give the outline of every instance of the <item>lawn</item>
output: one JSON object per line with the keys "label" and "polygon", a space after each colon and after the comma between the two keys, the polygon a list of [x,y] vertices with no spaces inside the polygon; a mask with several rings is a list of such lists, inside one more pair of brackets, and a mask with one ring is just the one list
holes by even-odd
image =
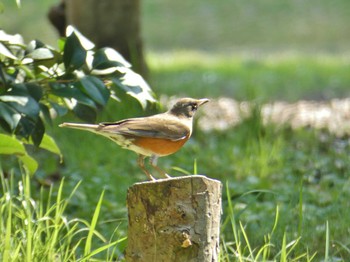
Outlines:
{"label": "lawn", "polygon": [[[348,1],[318,1],[317,6],[313,2],[272,0],[260,3],[249,1],[223,1],[217,4],[207,0],[181,3],[151,0],[143,2],[143,25],[147,54],[151,75],[150,83],[158,96],[228,97],[256,103],[254,114],[236,127],[221,131],[204,132],[196,127],[193,136],[183,149],[176,154],[159,160],[159,164],[175,176],[182,175],[180,169],[192,173],[196,161],[198,173],[221,180],[224,184],[222,230],[222,261],[247,261],[242,258],[261,261],[265,258],[277,261],[287,256],[289,261],[308,261],[315,255],[312,261],[346,261],[350,255],[350,205],[348,200],[350,196],[350,141],[348,137],[337,137],[322,130],[308,128],[293,130],[287,126],[263,125],[259,105],[265,102],[278,100],[295,101],[302,99],[315,100],[350,97],[350,59],[348,51],[350,36],[347,31],[350,21]],[[119,148],[105,138],[73,130],[58,129],[57,125],[64,121],[76,121],[71,115],[61,119],[57,119],[49,132],[56,140],[64,156],[63,164],[57,157],[44,152],[36,152],[35,156],[40,162],[40,168],[31,181],[32,197],[37,200],[50,194],[48,186],[39,194],[39,185],[53,183],[53,197],[58,196],[60,180],[65,177],[62,197],[68,197],[77,184],[82,181],[64,209],[64,215],[69,220],[76,218],[91,221],[101,194],[104,189],[97,229],[108,240],[117,226],[114,241],[126,235],[127,217],[125,203],[127,188],[132,184],[146,178],[136,166],[136,154]],[[0,18],[0,24],[11,32],[23,32],[26,39],[39,38],[55,45],[55,35],[44,22],[42,16],[53,1],[24,1],[20,12],[10,6]],[[99,116],[100,121],[110,121],[132,116],[148,115],[154,111],[143,112],[136,103],[130,101],[128,105],[110,105]],[[9,19],[16,12],[20,13],[18,20]],[[118,244],[119,251],[126,245],[124,241]],[[30,18],[33,23],[23,23]],[[2,166],[6,166],[5,160],[1,160]],[[33,15],[35,10],[42,15]],[[83,248],[77,253],[84,254]]]}

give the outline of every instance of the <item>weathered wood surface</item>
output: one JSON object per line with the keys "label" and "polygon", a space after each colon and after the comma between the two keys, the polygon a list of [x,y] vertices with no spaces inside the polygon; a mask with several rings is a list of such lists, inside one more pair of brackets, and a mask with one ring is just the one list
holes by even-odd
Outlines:
{"label": "weathered wood surface", "polygon": [[222,185],[220,181],[210,179],[204,176],[195,175],[193,176],[180,177],[140,183],[135,184],[129,188],[127,198],[129,222],[128,227],[128,245],[125,253],[126,261],[163,262],[179,261],[184,262],[190,261],[193,262],[213,262],[218,261],[220,220],[221,214],[221,195]]}

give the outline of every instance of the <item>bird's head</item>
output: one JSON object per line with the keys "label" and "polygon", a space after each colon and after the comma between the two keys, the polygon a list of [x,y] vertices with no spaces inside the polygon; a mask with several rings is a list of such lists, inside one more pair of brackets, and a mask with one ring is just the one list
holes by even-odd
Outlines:
{"label": "bird's head", "polygon": [[180,98],[174,105],[170,110],[170,113],[179,117],[183,117],[192,118],[199,107],[209,101],[209,99],[205,98],[201,99],[185,98]]}

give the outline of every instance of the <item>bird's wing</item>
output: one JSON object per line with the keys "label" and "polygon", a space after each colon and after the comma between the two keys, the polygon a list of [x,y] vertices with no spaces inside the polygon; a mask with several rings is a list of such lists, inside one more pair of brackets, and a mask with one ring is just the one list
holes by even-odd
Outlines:
{"label": "bird's wing", "polygon": [[142,118],[134,118],[123,120],[118,122],[110,123],[101,123],[100,126],[99,131],[104,133],[115,134],[123,135],[133,137],[147,137],[167,139],[175,141],[183,139],[189,136],[191,132],[190,128],[183,124],[179,121],[175,119],[146,117]]}

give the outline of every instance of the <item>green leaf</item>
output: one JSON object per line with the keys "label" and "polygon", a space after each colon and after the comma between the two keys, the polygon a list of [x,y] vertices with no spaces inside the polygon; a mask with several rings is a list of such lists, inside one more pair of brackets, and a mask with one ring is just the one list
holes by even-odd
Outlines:
{"label": "green leaf", "polygon": [[93,100],[91,99],[86,95],[79,89],[79,85],[82,83],[76,82],[72,84],[64,84],[50,83],[50,84],[52,88],[52,92],[54,95],[66,98],[73,98],[77,100],[78,102],[94,108],[96,108],[96,106]]}
{"label": "green leaf", "polygon": [[35,173],[38,167],[38,164],[36,160],[27,154],[26,155],[20,156],[19,155],[19,160],[22,162],[24,167],[29,174],[32,175]]}
{"label": "green leaf", "polygon": [[52,121],[49,107],[46,105],[42,103],[39,103],[40,110],[44,118],[45,122],[50,123],[48,124],[52,125]]}
{"label": "green leaf", "polygon": [[[26,59],[22,60],[22,64],[28,64],[32,66],[34,66],[34,68],[33,72],[38,72],[36,73],[43,71],[43,69],[38,66],[43,66],[49,69],[50,68],[54,66],[56,64],[60,64],[62,61],[62,55],[60,51],[53,48],[37,40],[33,40],[27,45],[26,50],[26,58],[32,58],[30,59]],[[26,70],[27,75],[29,75],[27,71]]]}
{"label": "green leaf", "polygon": [[[38,118],[40,111],[39,105],[37,101],[31,97],[26,84],[16,84],[12,85],[10,91],[6,92],[5,95],[0,96],[0,101],[6,103],[8,107],[9,107],[17,113],[18,113],[23,117],[28,117],[34,120]],[[37,91],[34,91],[34,87],[29,84],[32,93],[36,96],[41,96]]]}
{"label": "green leaf", "polygon": [[35,99],[37,101],[38,101],[42,98],[43,94],[43,91],[41,86],[37,84],[33,83],[25,83],[25,85],[28,91],[29,95]]}
{"label": "green leaf", "polygon": [[0,134],[0,154],[13,155],[17,156],[18,158],[22,163],[24,167],[30,174],[34,174],[38,167],[38,165],[37,161],[30,156],[28,155],[22,142],[21,142],[14,137],[2,134]]}
{"label": "green leaf", "polygon": [[8,135],[2,134],[0,134],[0,154],[19,155],[19,156],[27,154],[26,153],[26,151],[24,145],[14,137]]}
{"label": "green leaf", "polygon": [[34,40],[30,41],[26,48],[26,52],[29,53],[30,53],[37,49],[41,48],[45,48],[47,46],[44,43],[38,40]]}
{"label": "green leaf", "polygon": [[67,36],[64,48],[63,60],[65,67],[68,71],[73,71],[79,68],[85,64],[87,54],[87,50],[91,50],[95,45],[72,26],[68,26],[66,30],[66,36]]}
{"label": "green leaf", "polygon": [[104,84],[99,78],[92,76],[86,76],[79,80],[80,83],[79,88],[98,104],[104,106],[105,106],[108,100],[110,95],[109,91]]}
{"label": "green leaf", "polygon": [[58,48],[62,53],[64,50],[66,39],[65,38],[61,38],[59,39],[58,39],[57,44],[58,46]]}
{"label": "green leaf", "polygon": [[72,34],[74,33],[77,37],[84,48],[86,50],[90,50],[94,48],[95,46],[95,44],[88,39],[83,35],[74,27],[70,25],[68,25],[66,29],[66,36],[68,37]]}
{"label": "green leaf", "polygon": [[28,96],[21,96],[3,95],[5,96],[0,96],[0,101],[4,102],[10,107],[14,110],[22,115],[25,115],[32,118],[32,119],[36,119],[38,117],[40,110],[38,102],[33,99],[32,97]]}
{"label": "green leaf", "polygon": [[63,56],[63,60],[65,67],[67,71],[73,71],[80,68],[85,62],[86,58],[87,52],[84,48],[79,40],[79,39],[75,33],[76,32],[72,32],[67,38],[65,43]]}
{"label": "green leaf", "polygon": [[110,96],[110,91],[107,87],[102,80],[94,76],[88,76],[90,80],[95,86],[99,91],[101,95],[104,102],[104,106],[107,103]]}
{"label": "green leaf", "polygon": [[83,105],[85,104],[78,103],[73,109],[73,111],[77,117],[87,122],[95,122],[96,120],[97,114],[96,109],[93,108],[89,106]]}
{"label": "green leaf", "polygon": [[9,95],[22,96],[26,96],[28,95],[28,91],[25,85],[26,84],[20,83],[16,84],[13,84],[10,89],[6,90],[6,92],[5,94]]}
{"label": "green leaf", "polygon": [[144,79],[143,80],[142,76],[134,72],[130,69],[129,68],[125,68],[123,69],[124,75],[122,78],[113,78],[112,80],[115,85],[120,87],[121,88],[129,95],[137,99],[143,108],[144,109],[146,108],[147,104],[147,102],[156,102],[156,100],[153,96],[153,93],[151,89]]}
{"label": "green leaf", "polygon": [[50,102],[51,107],[54,109],[58,116],[62,116],[66,114],[67,114],[68,110],[67,108],[58,104],[54,102]]}
{"label": "green leaf", "polygon": [[102,48],[96,51],[94,55],[94,58],[92,64],[93,68],[101,70],[113,67],[131,67],[131,64],[124,59],[122,55],[115,50],[107,47],[108,48]]}
{"label": "green leaf", "polygon": [[27,79],[35,79],[36,77],[35,72],[31,69],[32,65],[30,63],[29,66],[26,65],[22,63],[22,65],[20,65],[19,64],[18,69],[21,69],[25,74]]}
{"label": "green leaf", "polygon": [[11,132],[16,128],[21,118],[21,117],[20,113],[19,113],[10,107],[10,106],[3,102],[0,102],[0,119],[1,119],[6,123],[5,127],[2,123],[2,126],[6,131]]}
{"label": "green leaf", "polygon": [[7,47],[0,42],[0,55],[2,55],[13,60],[18,60],[18,59],[15,55],[14,56],[11,52]]}
{"label": "green leaf", "polygon": [[34,128],[32,130],[31,137],[33,141],[34,145],[38,147],[40,145],[44,135],[45,131],[45,127],[43,122],[40,117],[39,117],[36,122]]}
{"label": "green leaf", "polygon": [[24,41],[22,36],[18,34],[13,35],[9,34],[7,34],[4,30],[0,30],[0,41],[4,43],[5,44],[13,45],[18,46],[22,46],[24,45]]}
{"label": "green leaf", "polygon": [[52,137],[46,134],[44,134],[43,138],[39,147],[46,150],[58,155],[62,158],[62,155],[60,150],[56,143]]}
{"label": "green leaf", "polygon": [[36,122],[32,119],[28,117],[24,116],[25,117],[22,117],[15,131],[15,134],[25,138],[28,139],[32,134],[35,128],[36,124]]}
{"label": "green leaf", "polygon": [[35,60],[44,60],[53,59],[54,57],[54,55],[52,51],[47,48],[43,48],[45,47],[36,49],[32,52],[27,55],[27,57],[31,58]]}

